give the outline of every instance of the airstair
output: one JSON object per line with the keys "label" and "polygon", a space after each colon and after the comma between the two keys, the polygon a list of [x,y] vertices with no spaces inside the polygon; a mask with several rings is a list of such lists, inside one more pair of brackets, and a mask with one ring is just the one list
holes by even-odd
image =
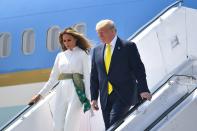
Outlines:
{"label": "airstair", "polygon": [[[152,20],[128,39],[135,42],[138,48],[146,69],[148,85],[153,95],[152,101],[143,101],[131,108],[127,114],[120,120],[112,126],[109,130],[124,131],[140,131],[144,130],[148,131],[150,130],[154,131],[158,130],[163,131],[182,131],[189,130],[191,131],[196,130],[197,126],[196,122],[197,118],[194,114],[197,114],[197,104],[196,100],[197,92],[197,43],[196,45],[197,39],[196,35],[197,33],[197,10],[181,6],[181,1],[178,1],[168,7]],[[32,106],[28,106],[12,120],[0,130],[25,131],[52,131],[55,94],[55,89],[45,97],[46,98],[37,104]],[[104,130],[103,127],[102,118],[91,118],[87,124],[91,127],[85,131],[100,131]],[[102,112],[96,112],[99,114]]]}

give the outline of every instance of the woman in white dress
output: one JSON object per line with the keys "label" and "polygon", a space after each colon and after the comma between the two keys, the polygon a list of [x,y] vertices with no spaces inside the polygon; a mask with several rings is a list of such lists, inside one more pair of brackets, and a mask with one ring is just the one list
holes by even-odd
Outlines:
{"label": "woman in white dress", "polygon": [[81,114],[91,110],[91,107],[89,102],[90,98],[90,89],[89,85],[90,81],[90,61],[88,51],[90,49],[90,45],[87,39],[81,34],[77,32],[72,28],[68,28],[60,33],[59,40],[63,51],[57,54],[55,62],[51,72],[50,77],[48,81],[45,85],[43,89],[37,95],[33,97],[29,104],[35,103],[41,99],[45,94],[49,92],[54,85],[60,80],[60,86],[56,90],[56,99],[54,117],[54,127],[55,131],[79,131],[80,125],[80,117],[85,115]]}

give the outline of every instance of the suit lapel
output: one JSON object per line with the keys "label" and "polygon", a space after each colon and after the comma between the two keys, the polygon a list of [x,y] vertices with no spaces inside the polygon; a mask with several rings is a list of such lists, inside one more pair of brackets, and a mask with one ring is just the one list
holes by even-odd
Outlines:
{"label": "suit lapel", "polygon": [[98,54],[101,54],[101,59],[102,65],[101,63],[103,70],[104,68],[106,75],[107,73],[107,71],[106,71],[104,58],[105,54],[105,44],[103,44],[100,49],[100,53]]}
{"label": "suit lapel", "polygon": [[109,71],[108,75],[113,68],[114,64],[117,64],[118,63],[118,59],[117,58],[119,57],[117,57],[121,50],[122,45],[120,40],[118,37],[114,48],[114,49],[111,59],[109,70]]}

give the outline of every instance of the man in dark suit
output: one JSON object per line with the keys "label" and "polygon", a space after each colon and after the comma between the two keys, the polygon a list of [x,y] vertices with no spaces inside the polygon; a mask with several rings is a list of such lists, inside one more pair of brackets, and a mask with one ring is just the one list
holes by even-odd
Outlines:
{"label": "man in dark suit", "polygon": [[103,117],[106,130],[114,123],[124,115],[129,109],[131,105],[135,105],[138,101],[138,96],[140,95],[142,99],[146,99],[151,100],[151,95],[147,85],[145,70],[144,66],[142,62],[135,43],[127,41],[121,40],[117,35],[116,28],[112,20],[102,20],[96,24],[96,30],[100,39],[104,43],[94,48],[92,58],[91,81],[91,87],[90,85],[91,93],[91,105],[94,110],[99,110],[97,100],[100,92],[100,100]]}

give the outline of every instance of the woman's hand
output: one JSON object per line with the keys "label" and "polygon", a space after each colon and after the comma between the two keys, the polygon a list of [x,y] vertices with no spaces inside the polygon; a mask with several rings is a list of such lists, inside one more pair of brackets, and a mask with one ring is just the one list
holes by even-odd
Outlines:
{"label": "woman's hand", "polygon": [[29,103],[27,104],[32,105],[38,102],[42,97],[39,93],[38,95],[33,96]]}

